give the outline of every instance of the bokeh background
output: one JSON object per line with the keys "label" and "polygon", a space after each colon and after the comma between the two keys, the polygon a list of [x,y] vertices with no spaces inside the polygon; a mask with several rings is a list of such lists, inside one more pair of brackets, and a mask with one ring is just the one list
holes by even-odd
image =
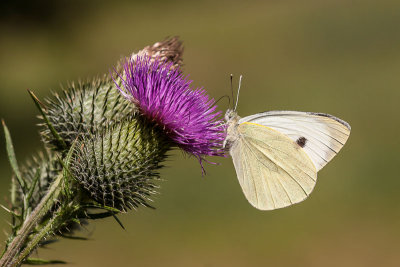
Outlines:
{"label": "bokeh background", "polygon": [[[48,96],[51,90],[59,91],[61,84],[106,73],[123,56],[170,36],[179,35],[185,44],[184,70],[194,81],[194,86],[204,86],[215,99],[230,93],[229,74],[244,75],[238,111],[243,116],[267,110],[281,109],[324,112],[335,115],[349,122],[353,128],[350,139],[339,155],[319,174],[319,181],[311,197],[302,203],[282,210],[262,212],[250,206],[242,194],[230,159],[215,159],[221,166],[206,165],[208,176],[202,177],[199,163],[176,150],[162,173],[161,193],[155,199],[156,210],[141,208],[120,217],[126,228],[125,232],[111,219],[92,223],[82,232],[90,241],[63,240],[37,252],[41,258],[66,260],[75,266],[400,266],[400,178],[398,173],[400,144],[399,102],[400,94],[400,2],[368,0],[244,1],[50,1],[5,1],[0,2],[0,116],[6,120],[13,136],[18,158],[21,163],[40,147],[36,118],[37,112],[25,89],[30,88],[41,98]],[[11,171],[5,156],[4,139],[1,135],[0,172],[0,194],[2,203],[6,202]],[[6,211],[0,211],[0,229],[8,230]],[[218,103],[222,111],[229,107],[225,98]]]}

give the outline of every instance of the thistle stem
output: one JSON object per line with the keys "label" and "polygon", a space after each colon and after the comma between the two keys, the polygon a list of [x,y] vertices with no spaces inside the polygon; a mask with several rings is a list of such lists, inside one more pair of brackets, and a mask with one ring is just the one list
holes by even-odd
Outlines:
{"label": "thistle stem", "polygon": [[[63,174],[60,174],[53,183],[46,194],[38,205],[33,211],[26,219],[23,224],[21,228],[14,239],[10,244],[0,260],[0,267],[11,266],[19,266],[24,258],[19,257],[23,255],[18,255],[25,244],[29,235],[34,229],[36,225],[51,208],[57,199],[61,191],[61,187],[63,178]],[[40,239],[35,246],[31,247],[26,247],[23,254],[25,258],[35,248]],[[43,229],[43,230],[47,229],[47,224]]]}
{"label": "thistle stem", "polygon": [[55,216],[50,219],[45,225],[41,227],[40,231],[34,235],[32,239],[23,250],[20,254],[17,255],[15,260],[11,262],[11,266],[19,266],[26,257],[31,253],[33,249],[35,249],[41,240],[49,234],[54,225],[55,220],[56,222],[57,216]]}

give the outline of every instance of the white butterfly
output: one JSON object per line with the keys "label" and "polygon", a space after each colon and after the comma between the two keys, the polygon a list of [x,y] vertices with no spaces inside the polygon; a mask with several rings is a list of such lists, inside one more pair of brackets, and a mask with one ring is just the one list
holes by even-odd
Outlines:
{"label": "white butterfly", "polygon": [[262,210],[271,210],[285,207],[302,201],[307,198],[315,186],[317,178],[317,172],[325,166],[340,150],[348,139],[351,128],[348,123],[331,115],[319,113],[292,111],[270,111],[241,118],[236,114],[237,101],[234,110],[228,109],[225,116],[227,126],[227,136],[224,142],[224,148],[227,144],[233,160],[239,182],[248,201],[256,208]]}

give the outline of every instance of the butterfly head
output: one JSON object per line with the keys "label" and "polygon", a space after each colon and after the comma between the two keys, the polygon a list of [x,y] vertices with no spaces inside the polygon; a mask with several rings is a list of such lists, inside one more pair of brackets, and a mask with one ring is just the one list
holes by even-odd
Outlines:
{"label": "butterfly head", "polygon": [[230,122],[237,121],[239,120],[239,117],[237,113],[237,112],[231,109],[227,109],[226,114],[225,112],[225,116],[224,118],[228,125],[232,123]]}

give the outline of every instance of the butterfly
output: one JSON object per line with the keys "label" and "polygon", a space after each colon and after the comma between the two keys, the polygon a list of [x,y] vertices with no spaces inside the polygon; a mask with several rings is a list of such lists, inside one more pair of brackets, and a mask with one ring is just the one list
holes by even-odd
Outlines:
{"label": "butterfly", "polygon": [[346,122],[329,114],[308,112],[290,111],[269,111],[241,118],[236,112],[241,80],[240,76],[238,93],[235,108],[227,110],[225,117],[227,129],[227,135],[223,145],[229,148],[238,179],[244,194],[251,205],[260,210],[272,210],[286,207],[304,200],[310,195],[317,181],[317,172],[323,168],[340,150],[348,139],[351,129],[350,125]]}

